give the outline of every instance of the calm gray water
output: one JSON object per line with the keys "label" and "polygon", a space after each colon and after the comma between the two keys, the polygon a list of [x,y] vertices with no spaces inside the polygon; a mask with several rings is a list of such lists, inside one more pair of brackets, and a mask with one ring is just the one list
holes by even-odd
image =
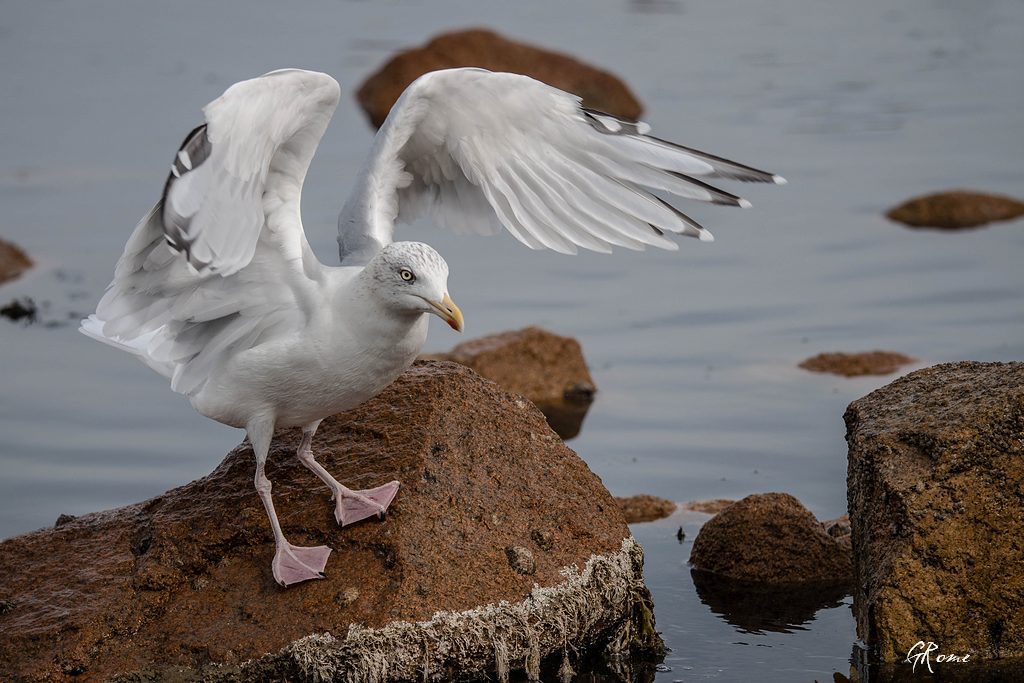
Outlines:
{"label": "calm gray water", "polygon": [[[911,195],[957,186],[1024,195],[1024,4],[1018,0],[919,0],[849,3],[802,0],[693,2],[604,0],[502,3],[440,1],[163,3],[26,1],[4,3],[0,19],[0,235],[23,246],[40,264],[29,276],[0,288],[0,301],[24,294],[48,303],[43,324],[24,328],[0,321],[0,537],[50,525],[60,513],[78,514],[137,501],[208,473],[242,434],[199,417],[154,374],[125,355],[88,340],[67,323],[95,306],[129,232],[160,192],[170,158],[204,105],[232,82],[287,65],[331,72],[347,91],[308,177],[304,208],[310,241],[323,261],[334,263],[334,219],[373,134],[350,93],[393,52],[446,29],[482,25],[604,65],[626,79],[647,106],[646,120],[664,137],[784,174],[789,186],[741,188],[756,206],[749,211],[687,206],[719,239],[712,245],[685,240],[679,253],[556,254],[531,252],[508,238],[459,238],[421,227],[404,232],[437,246],[451,266],[450,290],[465,312],[470,337],[536,323],[581,340],[601,393],[573,445],[615,494],[651,493],[679,500],[787,490],[823,519],[845,512],[845,443],[841,416],[846,405],[891,378],[847,380],[803,372],[795,364],[818,351],[888,349],[918,357],[921,366],[958,359],[1007,360],[1024,358],[1024,231],[1021,222],[958,234],[912,232],[886,221],[883,211]],[[645,548],[659,626],[673,650],[657,680],[825,680],[847,670],[854,630],[847,604],[823,609],[811,620],[792,628],[743,630],[700,600],[686,566],[690,545],[674,538],[681,522],[692,540],[699,522],[690,518],[633,527]],[[459,341],[445,326],[434,324],[428,350],[444,350]]]}

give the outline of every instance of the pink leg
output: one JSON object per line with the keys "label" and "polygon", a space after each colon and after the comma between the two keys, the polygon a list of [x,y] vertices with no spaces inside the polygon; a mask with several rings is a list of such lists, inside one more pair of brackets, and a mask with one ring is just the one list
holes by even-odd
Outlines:
{"label": "pink leg", "polygon": [[352,490],[342,485],[314,459],[311,449],[311,441],[321,421],[317,421],[303,428],[303,435],[297,454],[301,462],[332,489],[332,498],[335,502],[335,516],[338,523],[343,526],[374,516],[384,520],[387,509],[397,494],[400,484],[397,480],[371,489],[361,490]]}
{"label": "pink leg", "polygon": [[326,546],[308,547],[294,546],[286,541],[274,507],[271,495],[272,484],[265,474],[265,465],[273,432],[273,423],[265,421],[248,427],[247,431],[256,456],[255,486],[268,515],[274,535],[276,548],[272,566],[273,576],[280,585],[287,586],[311,579],[325,578],[323,571],[332,549]]}

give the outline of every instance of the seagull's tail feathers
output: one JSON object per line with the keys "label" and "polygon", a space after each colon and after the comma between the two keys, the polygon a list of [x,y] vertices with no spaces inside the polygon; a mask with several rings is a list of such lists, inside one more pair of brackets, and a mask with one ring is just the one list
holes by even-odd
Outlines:
{"label": "seagull's tail feathers", "polygon": [[190,396],[200,392],[210,376],[235,354],[281,334],[289,334],[306,320],[295,290],[287,284],[294,268],[274,246],[260,242],[252,262],[231,276],[196,272],[186,257],[168,244],[162,218],[162,200],[144,217],[130,237],[115,270],[114,279],[99,302],[95,314],[82,321],[80,330],[89,337],[130,353],[169,380],[173,391]]}
{"label": "seagull's tail feathers", "polygon": [[159,361],[148,355],[147,349],[152,340],[161,330],[156,330],[131,340],[109,337],[103,333],[104,322],[93,314],[81,321],[79,332],[91,338],[118,349],[131,353],[156,372],[169,379],[173,376],[175,368],[173,363]]}

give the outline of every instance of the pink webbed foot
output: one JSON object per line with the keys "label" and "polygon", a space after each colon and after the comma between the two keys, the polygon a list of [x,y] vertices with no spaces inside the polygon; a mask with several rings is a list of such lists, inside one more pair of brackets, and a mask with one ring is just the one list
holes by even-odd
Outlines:
{"label": "pink webbed foot", "polygon": [[399,481],[393,481],[372,489],[360,490],[353,490],[343,487],[333,495],[336,503],[335,514],[336,520],[340,525],[345,526],[373,516],[383,520],[389,506],[397,494],[400,485]]}
{"label": "pink webbed foot", "polygon": [[331,551],[328,546],[304,547],[295,546],[286,542],[278,546],[272,564],[273,576],[279,584],[286,587],[307,580],[324,578],[324,569]]}

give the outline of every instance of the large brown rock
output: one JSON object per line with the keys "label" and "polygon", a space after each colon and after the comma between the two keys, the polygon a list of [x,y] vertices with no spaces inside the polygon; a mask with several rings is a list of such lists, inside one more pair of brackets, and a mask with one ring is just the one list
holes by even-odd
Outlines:
{"label": "large brown rock", "polygon": [[[652,638],[649,597],[642,585],[639,554],[616,503],[589,469],[549,428],[535,408],[456,364],[420,362],[377,398],[351,412],[324,421],[313,444],[319,460],[343,482],[361,488],[398,478],[403,485],[384,522],[371,521],[343,529],[334,522],[326,488],[294,456],[299,433],[282,430],[275,438],[267,471],[285,533],[294,544],[332,546],[325,579],[282,589],[271,579],[272,536],[261,504],[253,489],[253,455],[247,443],[237,447],[211,475],[137,505],[63,520],[61,525],[0,543],[0,655],[6,677],[29,681],[98,680],[119,672],[144,670],[157,677],[169,667],[184,667],[202,680],[338,676],[358,676],[380,647],[391,648],[386,677],[425,678],[418,667],[430,665],[432,681],[456,663],[467,672],[535,667],[541,657],[577,638],[593,638],[610,630]],[[539,635],[516,633],[512,624],[562,624]],[[439,645],[433,636],[447,628],[461,634],[459,642]],[[585,571],[562,575],[563,567],[588,563]],[[208,663],[224,663],[229,667],[194,673]],[[511,605],[464,612],[504,600]],[[469,663],[457,659],[461,654],[481,657]],[[262,660],[237,668],[244,661],[266,655]]]}
{"label": "large brown rock", "polygon": [[580,62],[569,56],[510,40],[492,31],[483,29],[469,29],[439,35],[424,46],[400,52],[361,85],[357,93],[358,101],[375,127],[381,126],[393,104],[409,84],[424,73],[453,67],[479,67],[491,70],[523,74],[582,97],[585,106],[629,119],[637,119],[642,112],[642,106],[627,86],[612,74]]}
{"label": "large brown rock", "polygon": [[16,245],[0,239],[0,283],[16,278],[34,264],[24,251]]}
{"label": "large brown rock", "polygon": [[886,215],[892,220],[917,228],[959,229],[977,227],[991,222],[1011,220],[1024,214],[1024,202],[1009,197],[969,191],[958,190],[941,192],[912,199],[888,211]]}
{"label": "large brown rock", "polygon": [[694,543],[689,561],[694,569],[713,573],[721,577],[745,583],[781,586],[799,584],[845,583],[853,576],[848,548],[827,533],[818,520],[793,496],[783,493],[752,494],[725,508],[703,525]]}
{"label": "large brown rock", "polygon": [[972,659],[1024,656],[1024,363],[959,362],[918,370],[852,403],[845,415],[849,448],[848,491],[856,581],[854,606],[858,635],[886,662],[900,661],[918,640],[936,642],[944,653],[972,654]]}

